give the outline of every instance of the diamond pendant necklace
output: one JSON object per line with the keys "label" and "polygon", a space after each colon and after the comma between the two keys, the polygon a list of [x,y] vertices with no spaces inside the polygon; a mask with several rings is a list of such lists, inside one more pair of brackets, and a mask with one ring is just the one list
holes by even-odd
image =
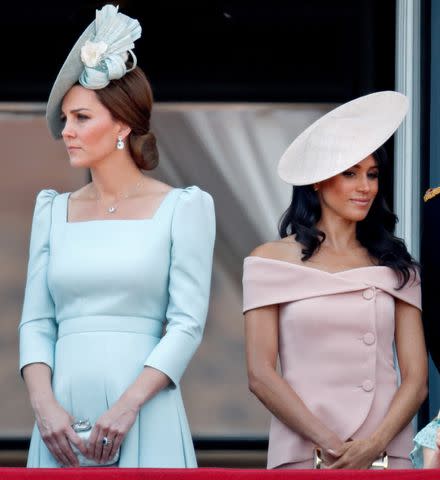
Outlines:
{"label": "diamond pendant necklace", "polygon": [[[104,209],[107,214],[112,214],[116,212],[119,206],[120,201],[128,198],[136,193],[144,183],[144,180],[141,180],[134,185],[134,187],[127,192],[117,192],[115,200],[112,204],[107,206],[103,205]],[[102,197],[97,193],[93,198],[98,203],[102,203]]]}

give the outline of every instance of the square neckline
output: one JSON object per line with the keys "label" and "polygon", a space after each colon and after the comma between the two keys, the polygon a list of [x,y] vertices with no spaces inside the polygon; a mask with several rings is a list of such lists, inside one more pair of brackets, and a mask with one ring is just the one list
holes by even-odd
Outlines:
{"label": "square neckline", "polygon": [[77,221],[68,221],[69,209],[69,200],[72,192],[65,193],[65,202],[64,221],[66,225],[85,224],[103,223],[110,222],[108,223],[121,222],[146,222],[153,221],[159,213],[173,192],[174,192],[180,189],[173,187],[164,195],[160,203],[151,217],[142,218],[124,219],[96,219]]}

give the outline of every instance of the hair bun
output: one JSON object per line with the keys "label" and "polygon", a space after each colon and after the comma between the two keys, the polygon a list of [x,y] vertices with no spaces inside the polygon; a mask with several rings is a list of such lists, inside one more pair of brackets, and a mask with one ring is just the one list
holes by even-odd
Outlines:
{"label": "hair bun", "polygon": [[138,167],[143,170],[152,170],[157,167],[159,160],[159,155],[156,143],[156,136],[150,131],[142,135],[130,134],[130,146],[133,157]]}

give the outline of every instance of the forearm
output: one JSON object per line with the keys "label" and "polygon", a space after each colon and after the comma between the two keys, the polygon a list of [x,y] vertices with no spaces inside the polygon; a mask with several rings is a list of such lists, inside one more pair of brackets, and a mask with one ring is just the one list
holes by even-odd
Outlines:
{"label": "forearm", "polygon": [[31,405],[35,412],[41,409],[41,407],[47,404],[47,403],[55,400],[51,383],[51,377],[52,373],[50,367],[43,363],[34,363],[25,366],[22,371],[24,380],[28,391]]}
{"label": "forearm", "polygon": [[397,434],[410,423],[422,403],[426,397],[427,391],[426,383],[422,382],[418,379],[414,378],[412,381],[408,380],[403,380],[393,399],[387,414],[379,427],[371,437],[377,445],[379,451],[383,451],[386,447]]}
{"label": "forearm", "polygon": [[134,409],[139,410],[142,406],[144,404],[153,397],[160,391],[165,388],[170,384],[170,380],[168,376],[156,369],[151,367],[145,367],[137,378],[127,389],[120,398],[120,401],[128,403]]}
{"label": "forearm", "polygon": [[325,426],[307,407],[301,399],[290,386],[274,369],[268,367],[261,370],[258,375],[252,375],[250,379],[250,389],[265,406],[283,423],[293,431],[310,440],[312,443],[325,449],[335,449],[340,447],[342,443],[341,439],[332,431]]}

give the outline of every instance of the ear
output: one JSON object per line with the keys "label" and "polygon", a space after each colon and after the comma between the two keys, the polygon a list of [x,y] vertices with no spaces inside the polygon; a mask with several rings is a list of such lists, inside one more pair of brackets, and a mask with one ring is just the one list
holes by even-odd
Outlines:
{"label": "ear", "polygon": [[121,122],[118,122],[117,135],[123,139],[124,139],[131,133],[131,129],[128,125]]}
{"label": "ear", "polygon": [[319,183],[315,183],[314,185],[313,183],[313,189],[316,193],[319,189],[320,187],[320,184]]}

